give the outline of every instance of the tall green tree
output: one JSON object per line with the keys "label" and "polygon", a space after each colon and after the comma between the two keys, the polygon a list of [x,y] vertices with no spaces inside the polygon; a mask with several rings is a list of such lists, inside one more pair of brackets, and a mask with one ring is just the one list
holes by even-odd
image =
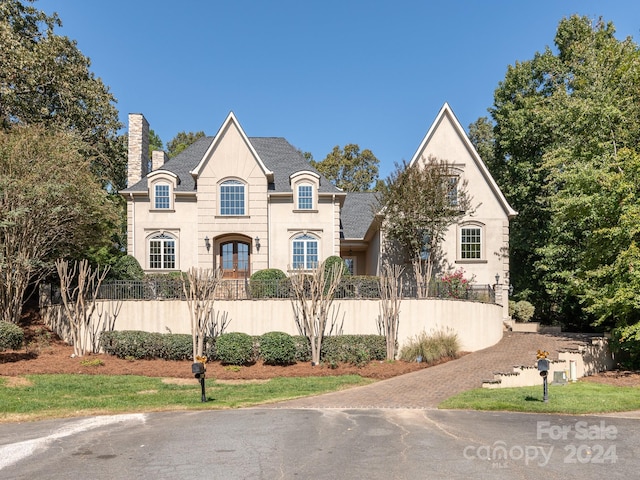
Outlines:
{"label": "tall green tree", "polygon": [[91,149],[73,132],[53,130],[42,125],[29,126],[14,126],[7,132],[0,130],[0,317],[3,321],[18,322],[27,289],[30,283],[35,283],[53,271],[55,259],[62,257],[79,258],[91,247],[97,247],[106,243],[118,226],[119,217],[107,193],[88,168],[92,160],[86,157],[86,151]]}
{"label": "tall green tree", "polygon": [[49,128],[67,129],[76,131],[84,141],[92,161],[90,167],[94,175],[111,188],[118,189],[126,186],[126,160],[122,139],[117,136],[121,126],[115,106],[115,99],[103,82],[90,71],[90,60],[80,52],[75,41],[55,33],[56,27],[62,26],[58,14],[48,15],[32,6],[33,0],[3,0],[0,4],[0,125],[5,131],[17,124],[41,124]]}
{"label": "tall green tree", "polygon": [[167,153],[170,158],[174,157],[180,153],[200,138],[204,137],[205,135],[204,131],[194,132],[186,132],[182,131],[177,134],[174,138],[167,143]]}
{"label": "tall green tree", "polygon": [[335,146],[331,152],[320,163],[310,158],[310,163],[320,172],[336,186],[347,192],[360,192],[371,191],[373,187],[377,185],[379,160],[375,156],[369,149],[360,151],[360,147],[356,144],[347,144],[342,150],[339,146]]}
{"label": "tall green tree", "polygon": [[519,296],[533,301],[546,320],[556,320],[571,328],[586,328],[593,323],[608,327],[637,321],[639,309],[630,300],[624,284],[634,285],[621,265],[634,266],[637,237],[637,159],[640,134],[640,61],[638,46],[630,39],[616,40],[614,26],[601,20],[594,22],[586,17],[573,16],[560,21],[555,38],[555,52],[548,48],[531,59],[509,67],[505,79],[496,90],[491,113],[494,121],[495,155],[492,170],[510,202],[520,213],[511,226],[511,259],[512,281]]}

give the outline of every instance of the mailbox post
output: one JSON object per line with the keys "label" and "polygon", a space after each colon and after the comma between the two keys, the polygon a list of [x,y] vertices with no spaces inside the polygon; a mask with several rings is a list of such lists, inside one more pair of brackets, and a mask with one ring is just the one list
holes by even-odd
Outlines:
{"label": "mailbox post", "polygon": [[194,374],[195,378],[199,379],[201,387],[201,402],[207,402],[205,391],[205,374],[206,370],[205,366],[205,362],[198,361],[192,364],[192,373]]}
{"label": "mailbox post", "polygon": [[537,364],[540,375],[543,379],[543,400],[545,403],[548,402],[548,375],[550,363],[546,357],[548,354],[548,352],[539,350],[537,356],[538,360]]}

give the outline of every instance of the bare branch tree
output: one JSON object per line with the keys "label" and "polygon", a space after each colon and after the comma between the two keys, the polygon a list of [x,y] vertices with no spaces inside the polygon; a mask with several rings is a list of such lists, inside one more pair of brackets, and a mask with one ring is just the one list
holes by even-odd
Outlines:
{"label": "bare branch tree", "polygon": [[402,281],[401,276],[404,269],[400,266],[396,265],[384,265],[379,280],[381,300],[380,301],[380,314],[378,318],[378,330],[380,335],[384,335],[386,340],[386,356],[387,360],[395,360],[398,335],[400,305],[402,298]]}
{"label": "bare branch tree", "polygon": [[86,259],[79,262],[74,262],[73,267],[69,269],[69,264],[66,260],[58,259],[55,264],[60,279],[62,300],[66,315],[69,321],[75,356],[81,356],[93,350],[90,340],[94,325],[94,314],[98,292],[101,284],[109,270],[108,266],[101,272],[99,267],[94,271]]}
{"label": "bare branch tree", "polygon": [[296,323],[300,334],[306,336],[309,340],[311,345],[312,365],[318,365],[320,361],[320,352],[328,321],[331,306],[342,277],[343,265],[339,263],[335,263],[326,269],[324,262],[309,274],[301,270],[294,273],[290,278],[292,289],[291,299]]}
{"label": "bare branch tree", "polygon": [[[220,285],[222,280],[222,269],[213,269],[191,268],[182,280],[184,293],[187,300],[188,306],[190,313],[192,338],[193,340],[193,361],[196,362],[197,357],[203,358],[204,348],[204,343],[207,332],[214,314],[213,309],[217,289]],[[222,323],[225,324],[226,316]]]}

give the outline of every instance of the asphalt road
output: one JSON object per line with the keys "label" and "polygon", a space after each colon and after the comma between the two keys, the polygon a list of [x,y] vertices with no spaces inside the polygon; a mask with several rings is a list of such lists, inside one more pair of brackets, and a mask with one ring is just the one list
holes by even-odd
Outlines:
{"label": "asphalt road", "polygon": [[267,409],[256,408],[224,411],[176,412],[83,418],[29,423],[0,425],[0,479],[265,479],[550,479],[635,478],[640,468],[640,419],[608,416],[567,416],[412,409]]}

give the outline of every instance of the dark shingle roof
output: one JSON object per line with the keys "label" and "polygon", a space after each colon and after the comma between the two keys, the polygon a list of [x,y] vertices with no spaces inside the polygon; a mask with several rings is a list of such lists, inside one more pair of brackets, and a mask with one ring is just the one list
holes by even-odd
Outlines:
{"label": "dark shingle roof", "polygon": [[[304,170],[319,173],[304,157],[299,150],[294,147],[284,138],[264,137],[250,137],[249,140],[265,165],[274,175],[274,183],[269,185],[269,190],[276,192],[291,192],[289,178],[291,174]],[[183,192],[195,191],[195,183],[190,173],[198,164],[213,141],[215,137],[202,137],[178,155],[165,163],[162,169],[176,174],[181,181],[175,190]],[[339,193],[342,191],[331,184],[324,176],[321,175],[319,193]],[[139,182],[121,192],[147,191],[148,187],[146,176]]]}
{"label": "dark shingle roof", "polygon": [[348,193],[341,211],[341,216],[342,238],[349,239],[363,239],[372,223],[375,215],[375,207],[377,203],[376,194],[372,192],[352,192]]}

